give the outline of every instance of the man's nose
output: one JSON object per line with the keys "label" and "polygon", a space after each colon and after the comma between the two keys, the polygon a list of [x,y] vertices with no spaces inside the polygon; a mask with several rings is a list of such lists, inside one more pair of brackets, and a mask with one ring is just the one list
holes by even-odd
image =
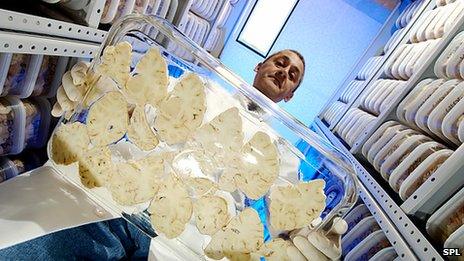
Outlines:
{"label": "man's nose", "polygon": [[277,71],[276,76],[280,79],[278,80],[283,80],[285,79],[287,74],[286,71],[282,70],[278,70],[280,71]]}

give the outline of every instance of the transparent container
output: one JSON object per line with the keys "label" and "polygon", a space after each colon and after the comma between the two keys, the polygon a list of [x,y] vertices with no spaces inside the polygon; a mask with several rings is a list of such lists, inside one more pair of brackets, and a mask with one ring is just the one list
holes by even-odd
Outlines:
{"label": "transparent container", "polygon": [[14,95],[20,98],[25,98],[31,95],[32,91],[33,91],[35,79],[36,79],[39,72],[40,67],[43,56],[41,55],[35,55],[14,53],[12,57],[6,80],[5,81],[2,92],[1,96],[10,95]]}
{"label": "transparent container", "polygon": [[[250,129],[267,132],[279,154],[279,176],[272,185],[272,189],[279,185],[288,185],[300,183],[299,179],[307,181],[313,178],[321,178],[325,180],[327,189],[326,208],[321,215],[321,222],[314,223],[310,229],[327,233],[335,217],[343,217],[352,207],[357,199],[357,184],[356,171],[349,159],[340,151],[301,123],[228,69],[218,60],[213,57],[165,20],[154,16],[132,14],[116,22],[111,28],[99,54],[93,61],[87,73],[91,74],[95,72],[104,48],[125,41],[132,44],[132,59],[137,59],[152,46],[159,47],[168,64],[171,75],[180,75],[182,71],[195,73],[207,82],[205,89],[206,96],[219,93],[224,96],[212,101],[221,104],[226,100],[231,100],[239,110],[241,120],[251,122]],[[78,176],[74,177],[62,174],[84,190],[95,196],[98,203],[118,213],[151,237],[161,234],[150,225],[150,215],[147,210],[149,201],[128,207],[116,203],[104,188],[87,188],[81,182]],[[208,175],[204,169],[189,174],[199,163],[196,157],[197,148],[189,142],[172,145],[162,142],[163,146],[154,150],[175,151],[172,155],[173,160],[168,165],[188,188],[191,184],[189,178],[202,176],[216,182],[223,174],[224,169],[217,168],[212,175]],[[269,216],[268,205],[270,199],[269,190],[261,197],[257,199],[247,198],[243,192],[237,190],[231,193],[223,191],[233,202],[232,207],[237,214],[248,207],[254,208],[259,214],[264,227],[265,241],[276,236],[276,232],[268,227]],[[198,235],[193,217],[186,226],[184,231],[179,237],[169,240],[162,236],[163,243],[179,252],[185,251],[195,255],[200,259],[205,258],[202,249],[207,244],[208,236]],[[125,159],[144,159],[151,151],[136,150],[126,134],[115,144],[108,145],[112,151],[112,156],[121,156]],[[62,119],[55,132],[63,125],[79,121],[87,125],[87,114],[93,103],[86,100],[95,87],[91,87],[70,119]],[[319,154],[317,164],[308,161],[292,144],[301,139],[305,140]],[[196,66],[166,52],[165,47],[170,41],[195,58]],[[160,44],[142,32],[147,28],[159,31],[165,40]],[[51,139],[48,145],[48,155],[53,156],[53,143]],[[123,143],[130,148],[123,151],[117,151],[117,147]],[[288,175],[281,175],[285,167],[292,168]],[[213,105],[207,100],[206,115]],[[210,162],[217,162],[219,157],[209,157]],[[248,111],[250,103],[255,107],[255,111]],[[61,166],[54,162],[59,171]],[[264,114],[254,113],[261,110]],[[160,133],[155,133],[161,140]],[[207,123],[209,119],[205,119],[203,123]],[[132,61],[132,66],[138,61]],[[189,194],[194,199],[195,195]],[[219,162],[217,166],[224,162]]]}
{"label": "transparent container", "polygon": [[17,98],[13,96],[9,96],[0,98],[0,143],[0,155],[4,155],[17,154],[23,150],[24,146],[24,134],[25,114],[25,110],[23,105],[21,101]]}
{"label": "transparent container", "polygon": [[25,131],[25,137],[24,146],[27,148],[39,148],[45,145],[47,141],[49,130],[51,114],[51,108],[50,104],[47,99],[40,97],[35,97],[37,98],[24,99],[23,104],[26,112]]}
{"label": "transparent container", "polygon": [[37,78],[35,82],[33,91],[32,92],[31,96],[39,96],[45,94],[48,90],[52,84],[54,77],[56,76],[55,73],[57,66],[59,57],[57,56],[49,56],[47,55],[43,57],[43,58]]}
{"label": "transparent container", "polygon": [[4,182],[5,181],[18,175],[18,171],[15,165],[11,160],[6,157],[0,157],[0,183]]}

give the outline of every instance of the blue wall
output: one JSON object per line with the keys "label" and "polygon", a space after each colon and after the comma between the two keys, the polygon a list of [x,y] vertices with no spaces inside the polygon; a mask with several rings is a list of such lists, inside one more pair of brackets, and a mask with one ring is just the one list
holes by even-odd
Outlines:
{"label": "blue wall", "polygon": [[[387,16],[389,11],[380,7],[370,12],[360,9],[358,5],[342,0],[300,0],[298,4],[272,49],[271,53],[283,49],[289,48],[299,50],[304,56],[307,62],[305,79],[292,100],[288,103],[280,102],[282,107],[308,126],[334,92],[380,30],[383,21]],[[221,55],[221,60],[229,67],[248,82],[252,83],[254,75],[253,68],[262,58],[244,47],[236,41],[238,29],[235,34],[229,38]],[[360,0],[356,2],[365,2],[372,6],[373,0]]]}

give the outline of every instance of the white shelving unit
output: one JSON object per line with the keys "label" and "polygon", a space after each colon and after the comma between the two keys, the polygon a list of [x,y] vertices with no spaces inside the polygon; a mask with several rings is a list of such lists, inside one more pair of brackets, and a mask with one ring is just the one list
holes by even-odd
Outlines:
{"label": "white shelving unit", "polygon": [[[464,183],[464,145],[457,146],[447,143],[455,151],[408,199],[403,202],[396,196],[387,183],[379,180],[380,174],[374,170],[370,173],[357,159],[365,158],[361,152],[362,146],[383,123],[392,120],[398,121],[396,110],[399,104],[415,87],[418,83],[427,78],[438,78],[434,72],[434,65],[438,58],[457,34],[464,30],[464,13],[459,13],[456,24],[444,35],[431,53],[415,71],[409,79],[405,81],[405,86],[386,110],[382,111],[376,118],[373,124],[364,130],[358,139],[354,142],[352,148],[340,140],[338,136],[333,133],[336,125],[326,126],[322,120],[322,113],[316,120],[316,124],[329,139],[335,145],[349,155],[361,173],[359,178],[367,190],[379,205],[381,210],[385,213],[420,260],[438,260],[442,259],[423,233],[425,222],[428,217],[461,188]],[[340,118],[344,117],[349,108],[360,108],[363,95],[376,80],[387,78],[384,72],[384,63],[377,71],[365,86],[363,91],[359,93],[354,101],[345,111]],[[425,11],[436,8],[436,1],[430,1],[420,15],[424,15]],[[397,44],[406,43],[410,40],[407,32]],[[416,22],[409,25],[409,31],[414,31],[419,26]],[[342,86],[338,93],[341,93],[346,86]],[[337,100],[339,96],[335,95],[332,100]],[[341,123],[339,118],[336,123]]]}
{"label": "white shelving unit", "polygon": [[428,240],[417,227],[415,224],[385,191],[377,181],[372,176],[343,145],[340,141],[328,128],[323,122],[316,118],[315,124],[328,139],[331,143],[342,150],[351,160],[361,174],[358,177],[362,184],[360,187],[360,196],[379,224],[394,248],[403,260],[426,260],[437,261],[443,259]]}
{"label": "white shelving unit", "polygon": [[[360,152],[362,146],[378,127],[387,120],[396,118],[396,109],[398,105],[415,86],[422,80],[429,77],[434,77],[433,66],[437,58],[451,41],[458,32],[464,30],[464,13],[461,13],[458,18],[456,26],[445,35],[436,47],[434,51],[422,65],[418,69],[406,83],[406,86],[392,103],[390,107],[378,116],[374,125],[360,136],[360,139],[356,141],[354,146],[350,150],[351,153],[356,154]],[[381,79],[384,75],[383,70],[379,70],[374,77],[374,80]],[[358,98],[350,108],[358,108],[361,102],[358,96]],[[374,83],[372,80],[370,84]],[[435,3],[431,4],[435,6]]]}
{"label": "white shelving unit", "polygon": [[74,39],[82,41],[87,41],[101,43],[106,35],[106,31],[99,30],[92,27],[83,26],[51,19],[11,11],[2,9],[0,9],[0,28],[3,30],[9,30],[18,31],[35,34],[41,34],[59,37]]}
{"label": "white shelving unit", "polygon": [[[425,12],[434,8],[435,4],[435,0],[424,0],[424,3],[411,20],[403,29],[397,41],[392,44],[393,48],[390,48],[383,56],[382,61],[376,69],[374,74],[363,82],[362,86],[358,89],[355,95],[355,99],[348,103],[343,113],[340,114],[328,128],[332,131],[339,122],[347,111],[354,106],[356,106],[356,102],[370,84],[372,84],[379,76],[382,72],[381,69],[389,58],[395,51],[396,47],[407,42],[410,39],[407,37],[409,32],[413,27],[418,18]],[[351,72],[345,79],[334,94],[319,113],[319,117],[322,118],[322,116],[331,104],[338,100],[348,84],[355,78],[357,73],[361,68],[366,60],[370,57],[372,52],[368,49],[360,59]],[[387,22],[382,28],[380,33],[375,37],[378,38],[383,30],[390,30],[391,26],[399,15],[395,10],[389,18],[390,22]],[[377,41],[375,38],[373,42]],[[371,43],[370,49],[373,45]]]}

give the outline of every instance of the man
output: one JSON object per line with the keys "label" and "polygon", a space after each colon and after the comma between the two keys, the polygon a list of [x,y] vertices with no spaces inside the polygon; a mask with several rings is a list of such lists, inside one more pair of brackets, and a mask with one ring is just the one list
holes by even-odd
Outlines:
{"label": "man", "polygon": [[[0,259],[27,259],[33,257],[40,260],[77,259],[107,260],[132,259],[146,259],[149,251],[150,239],[132,225],[121,218],[82,226],[50,234],[0,251]],[[252,85],[258,90],[274,102],[290,101],[303,79],[305,68],[304,58],[295,50],[284,50],[273,54],[255,67],[256,76]],[[295,246],[288,250],[296,258],[303,259],[316,257],[326,258],[324,254],[319,253],[320,247],[316,248],[304,237],[296,236]],[[259,112],[259,108],[245,98],[246,107],[252,111]],[[343,227],[334,229],[336,235],[344,233]],[[160,250],[156,249],[157,254],[161,255]],[[168,258],[164,256],[161,260]]]}
{"label": "man", "polygon": [[291,100],[295,92],[303,80],[305,67],[305,61],[302,55],[296,51],[287,49],[273,54],[265,60],[257,65],[254,70],[256,74],[254,79],[253,86],[270,99],[276,103],[283,100],[287,102]]}

